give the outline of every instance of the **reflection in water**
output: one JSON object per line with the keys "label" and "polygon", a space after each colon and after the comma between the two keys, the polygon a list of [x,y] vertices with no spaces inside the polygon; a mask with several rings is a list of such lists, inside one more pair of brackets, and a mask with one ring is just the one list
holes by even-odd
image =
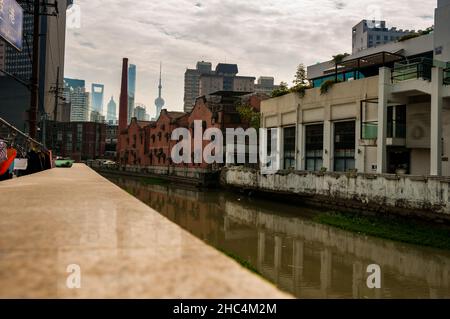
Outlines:
{"label": "reflection in water", "polygon": [[[211,245],[238,256],[252,264],[265,277],[282,289],[291,293],[300,298],[450,298],[450,252],[409,245],[359,235],[312,222],[309,217],[314,213],[312,209],[259,200],[240,199],[239,195],[216,191],[204,192],[193,189],[176,188],[172,186],[146,185],[135,179],[119,177],[108,178],[171,220]],[[366,269],[369,264],[377,264],[381,266],[382,274],[382,289],[369,289],[366,283],[368,275]]]}

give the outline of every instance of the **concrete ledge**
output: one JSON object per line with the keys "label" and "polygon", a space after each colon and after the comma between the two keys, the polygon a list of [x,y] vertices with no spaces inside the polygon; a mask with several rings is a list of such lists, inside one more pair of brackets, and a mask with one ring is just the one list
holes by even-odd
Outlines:
{"label": "concrete ledge", "polygon": [[[55,169],[25,177],[0,183],[0,298],[286,298],[290,297],[269,283],[248,271],[235,262],[180,228],[146,205],[128,194],[84,165],[79,164],[70,169]],[[67,289],[66,282],[68,277],[67,266],[75,263],[81,267],[81,289]]]}

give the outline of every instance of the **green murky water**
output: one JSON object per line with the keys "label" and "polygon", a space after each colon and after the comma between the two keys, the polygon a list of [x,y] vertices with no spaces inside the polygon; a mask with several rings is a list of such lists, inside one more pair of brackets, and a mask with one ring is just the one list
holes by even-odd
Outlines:
{"label": "green murky water", "polygon": [[[120,177],[107,177],[112,181],[166,217],[214,247],[238,257],[250,264],[264,277],[275,284],[281,289],[301,298],[450,298],[450,252],[394,242],[360,235],[313,222],[310,217],[318,211],[309,208],[244,197],[237,194],[220,191],[203,191],[170,185],[148,185],[136,179]],[[369,289],[367,283],[368,276],[367,267],[374,263],[381,267],[381,289]]]}

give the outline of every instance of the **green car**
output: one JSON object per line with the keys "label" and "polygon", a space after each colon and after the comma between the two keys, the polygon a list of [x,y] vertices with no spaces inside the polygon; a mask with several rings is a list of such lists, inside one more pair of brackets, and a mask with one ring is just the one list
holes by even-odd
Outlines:
{"label": "green car", "polygon": [[75,162],[74,160],[66,159],[60,159],[55,161],[55,166],[58,168],[71,168],[74,162]]}

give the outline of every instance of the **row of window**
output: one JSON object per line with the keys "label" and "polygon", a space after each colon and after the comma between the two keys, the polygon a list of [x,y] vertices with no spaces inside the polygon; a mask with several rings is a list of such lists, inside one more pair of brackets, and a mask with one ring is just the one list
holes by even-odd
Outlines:
{"label": "row of window", "polygon": [[[334,171],[339,172],[343,172],[355,169],[356,131],[355,121],[347,121],[345,122],[338,122],[334,123]],[[324,145],[323,146],[324,134],[324,124],[305,125],[305,169],[309,171],[318,171],[322,169],[323,165]],[[283,129],[283,169],[291,169],[296,167],[296,127],[288,127]],[[271,144],[267,149],[271,150]]]}
{"label": "row of window", "polygon": [[[390,41],[388,40],[392,41],[397,40],[401,37],[399,36],[390,36],[384,35],[386,36],[383,36],[384,41]],[[373,41],[374,37],[373,35],[369,35],[368,37],[369,41]],[[382,36],[378,35],[375,37],[377,41],[381,41],[381,37]]]}

